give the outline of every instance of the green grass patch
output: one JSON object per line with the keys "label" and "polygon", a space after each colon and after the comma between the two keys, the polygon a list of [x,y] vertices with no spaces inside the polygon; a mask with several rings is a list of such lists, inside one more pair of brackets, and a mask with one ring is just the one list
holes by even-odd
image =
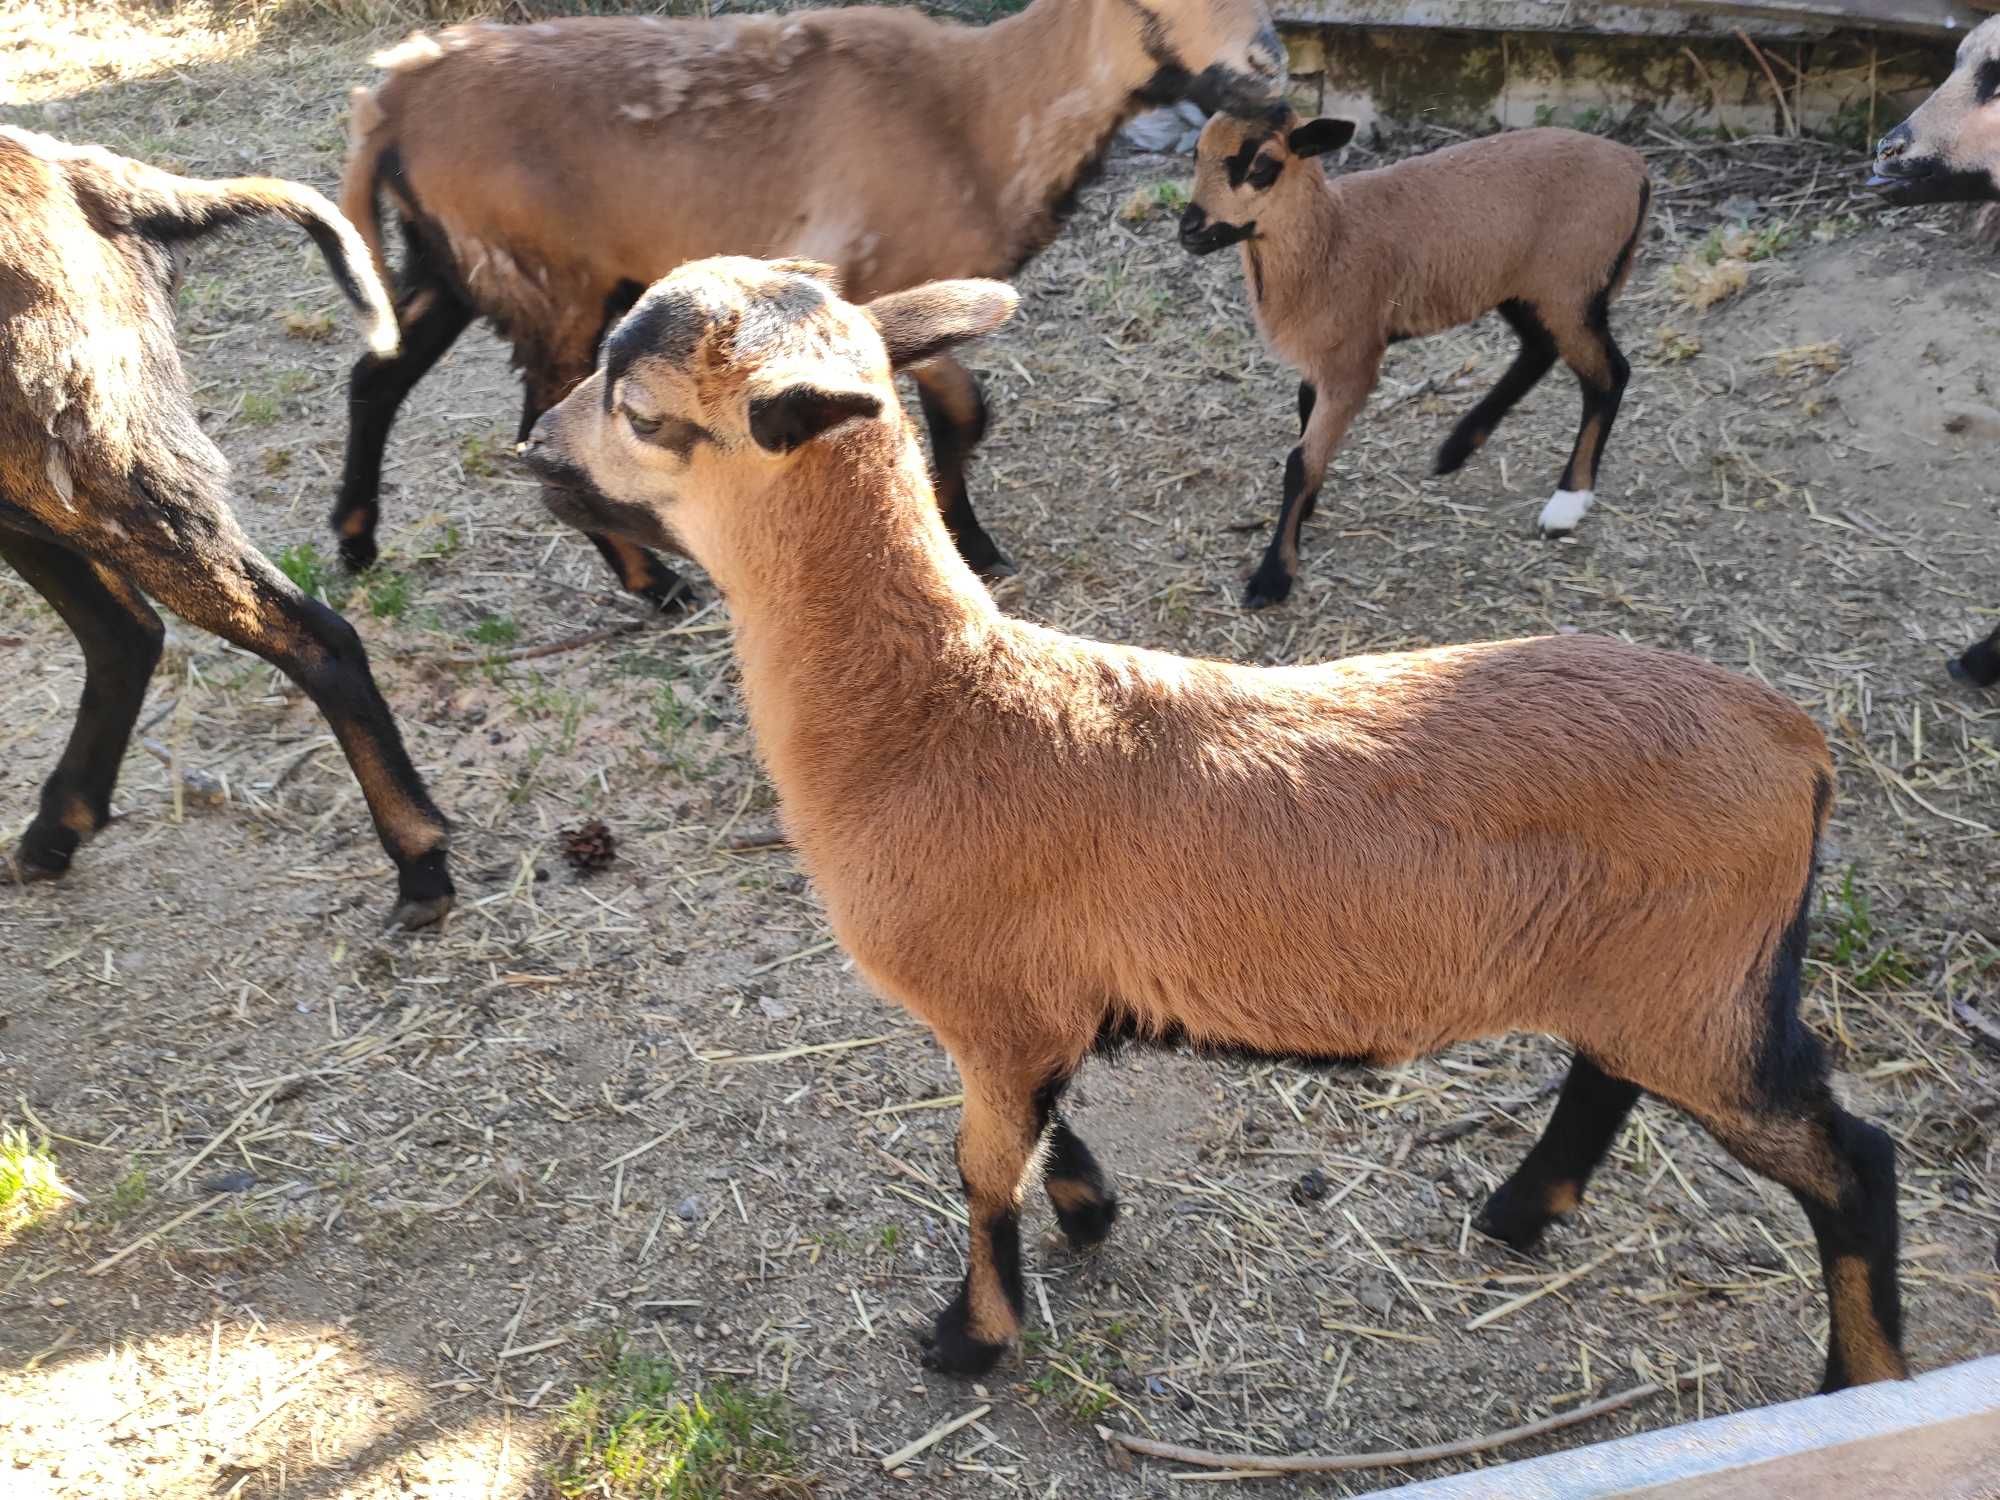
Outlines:
{"label": "green grass patch", "polygon": [[1867,893],[1856,886],[1854,872],[1848,869],[1838,890],[1828,893],[1826,918],[1822,931],[1824,960],[1842,972],[1848,983],[1865,992],[1906,986],[1917,972],[1917,965],[1895,942],[1879,937]]}
{"label": "green grass patch", "polygon": [[251,392],[244,395],[241,405],[241,414],[244,420],[254,424],[265,425],[275,422],[281,413],[278,401],[274,396],[265,393]]}
{"label": "green grass patch", "polygon": [[364,599],[370,613],[373,617],[400,621],[411,608],[416,582],[407,574],[378,567],[370,571],[363,586]]}
{"label": "green grass patch", "polygon": [[308,542],[289,545],[280,551],[275,558],[276,566],[303,592],[312,597],[322,597],[328,575],[328,565],[313,543]]}
{"label": "green grass patch", "polygon": [[605,1373],[576,1392],[556,1425],[563,1449],[551,1477],[557,1494],[566,1497],[601,1497],[605,1500],[719,1500],[748,1495],[803,1495],[811,1489],[792,1443],[790,1411],[781,1398],[719,1381],[702,1391],[682,1391],[678,1373],[668,1360],[627,1350],[618,1350]]}
{"label": "green grass patch", "polygon": [[25,1130],[16,1128],[0,1134],[0,1243],[48,1214],[68,1195],[62,1184],[56,1161],[45,1140],[35,1141]]}
{"label": "green grass patch", "polygon": [[512,646],[519,639],[519,625],[508,616],[487,616],[474,624],[468,632],[469,637],[476,643],[497,648]]}

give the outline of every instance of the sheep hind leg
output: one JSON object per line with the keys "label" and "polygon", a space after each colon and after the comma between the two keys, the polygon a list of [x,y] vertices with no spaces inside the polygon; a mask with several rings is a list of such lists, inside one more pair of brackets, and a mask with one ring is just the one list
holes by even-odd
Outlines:
{"label": "sheep hind leg", "polygon": [[1109,1234],[1119,1214],[1118,1197],[1089,1147],[1072,1131],[1059,1112],[1059,1100],[1069,1080],[1067,1076],[1046,1084],[1036,1097],[1036,1108],[1043,1122],[1043,1184],[1063,1234],[1073,1250],[1083,1250],[1102,1242]]}
{"label": "sheep hind leg", "polygon": [[1949,662],[1949,671],[1953,677],[1976,686],[1989,687],[2000,685],[2000,628],[1996,628],[1990,635],[1966,648],[1963,653]]}
{"label": "sheep hind leg", "polygon": [[1573,450],[1557,488],[1540,513],[1537,529],[1545,539],[1570,534],[1594,504],[1599,465],[1629,378],[1629,365],[1609,331],[1606,296],[1599,294],[1576,327],[1557,330],[1557,348],[1578,379],[1582,396],[1582,417]]}
{"label": "sheep hind leg", "polygon": [[1532,1249],[1550,1223],[1578,1207],[1590,1176],[1608,1152],[1641,1091],[1638,1086],[1610,1076],[1581,1052],[1574,1058],[1547,1127],[1516,1171],[1491,1195],[1475,1221],[1475,1227],[1521,1252]]}
{"label": "sheep hind leg", "polygon": [[1886,1132],[1840,1109],[1823,1079],[1782,1107],[1693,1110],[1710,1133],[1745,1166],[1789,1189],[1805,1212],[1816,1239],[1829,1301],[1830,1327],[1822,1393],[1880,1380],[1906,1378],[1897,1265],[1899,1237],[1894,1144]]}
{"label": "sheep hind leg", "polygon": [[76,849],[105,825],[119,768],[161,652],[165,630],[158,616],[123,577],[54,542],[0,528],[0,555],[52,606],[76,636],[85,658],[85,679],[71,736],[41,795],[38,813],[22,836],[14,860],[14,877],[24,881],[60,878],[68,870]]}
{"label": "sheep hind leg", "polygon": [[1515,359],[1490,392],[1461,419],[1439,449],[1434,466],[1436,476],[1454,474],[1472,454],[1481,449],[1507,413],[1548,374],[1557,357],[1555,341],[1530,305],[1510,298],[1497,309],[1521,342]]}
{"label": "sheep hind leg", "polygon": [[939,357],[911,371],[930,434],[937,498],[944,520],[964,561],[976,572],[989,579],[1013,575],[1017,568],[983,529],[973,510],[967,489],[966,468],[972,454],[987,432],[988,410],[977,380],[956,359]]}
{"label": "sheep hind leg", "polygon": [[349,571],[361,571],[373,565],[378,555],[379,496],[382,464],[388,438],[402,402],[472,322],[476,312],[442,279],[427,275],[423,262],[412,259],[416,281],[397,299],[396,310],[400,334],[399,350],[393,355],[364,354],[352,368],[349,384],[349,428],[340,490],[329,523],[336,535],[339,556]]}
{"label": "sheep hind leg", "polygon": [[[618,580],[622,588],[663,614],[689,611],[695,604],[693,585],[651,551],[635,543],[601,533],[587,532],[586,536]],[[529,374],[523,379],[523,406],[515,442],[523,442],[541,416],[584,376],[567,379]]]}
{"label": "sheep hind leg", "polygon": [[968,1210],[969,1244],[966,1278],[955,1298],[939,1315],[922,1357],[926,1366],[950,1374],[977,1375],[992,1369],[1019,1332],[1025,1307],[1019,1224],[1019,1194],[1030,1173],[1041,1133],[1036,1081],[1005,1065],[993,1066],[959,1056],[958,1063],[965,1091],[957,1157]]}

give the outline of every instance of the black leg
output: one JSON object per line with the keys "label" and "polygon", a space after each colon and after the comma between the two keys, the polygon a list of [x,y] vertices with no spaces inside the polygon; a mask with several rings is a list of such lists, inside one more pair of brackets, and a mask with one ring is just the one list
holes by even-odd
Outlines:
{"label": "black leg", "polygon": [[1440,447],[1433,471],[1440,476],[1456,472],[1472,454],[1482,447],[1502,419],[1549,371],[1558,356],[1554,339],[1530,306],[1513,300],[1501,304],[1498,310],[1520,339],[1519,354],[1490,392],[1463,417]]}
{"label": "black leg", "polygon": [[382,463],[387,440],[402,401],[472,321],[475,312],[441,279],[423,279],[398,298],[397,311],[401,337],[399,351],[392,356],[364,355],[353,367],[349,385],[350,423],[341,488],[330,519],[344,566],[357,571],[372,565],[378,555],[376,538]]}
{"label": "black leg", "polygon": [[17,874],[24,879],[57,878],[66,872],[79,845],[107,823],[117,774],[161,651],[164,629],[156,613],[124,579],[53,542],[0,529],[0,553],[55,609],[76,636],[85,658],[85,679],[75,723],[65,750],[43,788],[38,812],[23,836],[17,854]]}
{"label": "black leg", "polygon": [[943,518],[965,562],[988,579],[1012,575],[1017,569],[980,526],[969,499],[965,470],[973,452],[985,433],[988,416],[985,401],[975,378],[955,361],[945,356],[911,371],[918,387],[920,402],[930,432],[937,496]]}
{"label": "black leg", "polygon": [[1581,1202],[1588,1179],[1606,1155],[1641,1091],[1636,1085],[1608,1076],[1581,1052],[1575,1056],[1552,1115],[1540,1138],[1517,1170],[1488,1200],[1475,1223],[1484,1232],[1523,1252],[1532,1248],[1552,1220],[1574,1210]]}
{"label": "black leg", "polygon": [[1246,586],[1245,608],[1256,610],[1283,603],[1290,595],[1296,572],[1299,530],[1315,503],[1317,490],[1306,491],[1304,449],[1302,444],[1289,452],[1285,467],[1280,515],[1264,556]]}
{"label": "black leg", "polygon": [[1948,664],[1951,674],[1957,679],[1981,687],[2000,685],[2000,628],[1996,628],[1994,632],[1984,639],[1969,646],[1963,653]]}
{"label": "black leg", "polygon": [[1299,433],[1303,435],[1309,423],[1316,400],[1316,391],[1310,381],[1301,380],[1298,392]]}
{"label": "black leg", "polygon": [[1044,1186],[1059,1224],[1072,1248],[1079,1250],[1098,1244],[1108,1235],[1118,1216],[1118,1198],[1089,1147],[1069,1127],[1060,1114],[1059,1103],[1070,1079],[1066,1076],[1045,1084],[1034,1100],[1042,1126]]}

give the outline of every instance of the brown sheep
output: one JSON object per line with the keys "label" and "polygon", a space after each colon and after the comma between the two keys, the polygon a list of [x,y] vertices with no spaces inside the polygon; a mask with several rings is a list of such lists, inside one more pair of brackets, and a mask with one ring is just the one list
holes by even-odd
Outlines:
{"label": "brown sheep", "polygon": [[[791,838],[864,978],[931,1026],[960,1069],[966,1098],[958,1154],[972,1225],[968,1278],[940,1319],[928,1359],[946,1371],[991,1366],[1021,1325],[1020,1192],[1039,1175],[1072,1241],[1101,1239],[1117,1203],[1093,1155],[1056,1113],[1064,1089],[1090,1052],[1120,1038],[1383,1064],[1519,1029],[1562,1035],[1577,1051],[1548,1131],[1482,1213],[1485,1230],[1522,1247],[1575,1205],[1642,1088],[1688,1110],[1746,1165],[1795,1192],[1818,1238],[1833,1317],[1823,1388],[1901,1376],[1894,1149],[1886,1134],[1840,1110],[1799,1005],[1814,864],[1833,789],[1825,738],[1799,708],[1753,681],[1695,659],[1588,636],[1514,640],[1265,670],[1097,643],[1004,616],[952,546],[891,374],[1001,323],[1014,298],[995,282],[940,283],[850,306],[823,267],[722,258],[685,266],[649,290],[607,339],[601,368],[537,423],[524,450],[558,517],[650,545],[677,544],[707,568],[729,601],[747,708]],[[832,566],[844,581],[837,604],[812,585]]]}
{"label": "brown sheep", "polygon": [[[2000,201],[2000,16],[1978,24],[1960,43],[1952,73],[1908,118],[1881,138],[1869,185],[1894,204]],[[2000,626],[1988,636],[1972,644],[1948,663],[1949,671],[1960,680],[1983,687],[2000,686]]]}
{"label": "brown sheep", "polygon": [[11,863],[16,880],[54,879],[65,874],[79,845],[107,824],[114,783],[162,646],[163,626],[144,596],[278,666],[307,692],[329,720],[361,785],[380,838],[399,871],[394,925],[417,926],[438,920],[452,904],[445,822],[426,792],[370,673],[360,639],[342,617],[304,594],[248,542],[227,505],[228,465],[198,423],[173,337],[179,265],[190,244],[210,231],[253,216],[278,216],[305,228],[323,252],[341,290],[368,316],[371,346],[384,355],[396,349],[394,313],[361,240],[327,200],[309,188],[270,178],[192,181],[95,149],[0,126],[0,495],[0,555],[47,600],[77,636],[87,673],[75,728]]}
{"label": "brown sheep", "polygon": [[[869,295],[948,276],[1012,274],[1051,241],[1119,126],[1145,105],[1191,95],[1211,107],[1268,105],[1284,82],[1284,55],[1262,0],[1037,0],[1022,13],[976,30],[899,9],[861,8],[702,20],[594,16],[525,26],[471,25],[413,38],[375,59],[390,74],[373,92],[356,90],[342,204],[382,258],[377,198],[385,192],[402,218],[407,248],[399,304],[403,352],[359,361],[352,377],[349,449],[332,523],[350,567],[373,562],[383,446],[402,399],[474,318],[486,317],[511,344],[526,387],[520,432],[591,367],[602,332],[644,286],[686,260],[719,253],[802,254],[839,265],[852,288]],[[930,429],[945,518],[969,563],[990,576],[1013,570],[975,519],[964,468],[985,430],[988,412],[973,376],[946,356],[913,372]],[[591,537],[626,587],[664,607],[685,587],[659,559],[617,538]]]}
{"label": "brown sheep", "polygon": [[1301,440],[1287,460],[1280,517],[1263,561],[1249,581],[1245,603],[1256,609],[1288,598],[1296,571],[1300,527],[1313,513],[1326,467],[1373,388],[1388,344],[1461,326],[1497,309],[1521,341],[1521,352],[1490,393],[1460,421],[1437,454],[1435,473],[1454,473],[1560,357],[1578,377],[1583,396],[1582,424],[1562,480],[1538,518],[1542,535],[1566,535],[1593,504],[1598,467],[1630,369],[1610,332],[1607,309],[1624,284],[1645,218],[1650,189],[1643,157],[1627,146],[1575,131],[1543,128],[1515,131],[1461,143],[1387,167],[1330,180],[1311,159],[1347,143],[1353,123],[1326,119],[1305,122],[1281,107],[1251,120],[1217,115],[1199,138],[1194,189],[1179,232],[1184,248],[1201,255],[1238,243],[1257,326],[1272,351],[1304,376],[1299,392]]}

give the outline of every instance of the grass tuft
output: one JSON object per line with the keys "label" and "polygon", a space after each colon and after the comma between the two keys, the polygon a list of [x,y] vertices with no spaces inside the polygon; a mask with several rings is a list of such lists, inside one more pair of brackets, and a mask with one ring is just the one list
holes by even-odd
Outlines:
{"label": "grass tuft", "polygon": [[552,1476],[557,1494],[567,1497],[604,1497],[609,1500],[722,1500],[741,1495],[802,1495],[810,1489],[792,1445],[788,1410],[780,1397],[745,1391],[721,1381],[703,1391],[681,1395],[677,1371],[667,1359],[620,1350],[606,1373],[577,1391],[557,1424],[564,1449]]}
{"label": "grass tuft", "polygon": [[68,1194],[60,1179],[57,1163],[46,1142],[33,1140],[25,1130],[16,1128],[0,1134],[0,1243],[50,1213]]}

